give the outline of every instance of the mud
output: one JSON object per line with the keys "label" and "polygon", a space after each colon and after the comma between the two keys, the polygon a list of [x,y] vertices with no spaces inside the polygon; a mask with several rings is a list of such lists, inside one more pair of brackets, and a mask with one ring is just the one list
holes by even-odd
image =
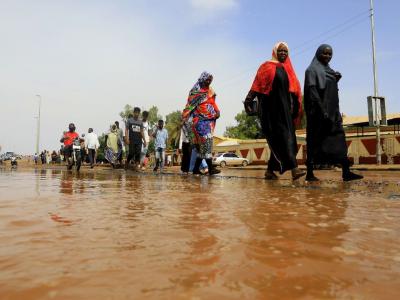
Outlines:
{"label": "mud", "polygon": [[263,171],[224,170],[220,177],[191,177],[174,174],[156,175],[148,173],[140,174],[118,170],[85,170],[79,174],[62,170],[0,170],[0,299],[349,299],[400,299],[400,176],[396,173],[365,172],[365,181],[342,183],[339,172],[320,172],[321,183],[310,185],[301,180],[294,183],[286,175],[276,182],[262,181]]}

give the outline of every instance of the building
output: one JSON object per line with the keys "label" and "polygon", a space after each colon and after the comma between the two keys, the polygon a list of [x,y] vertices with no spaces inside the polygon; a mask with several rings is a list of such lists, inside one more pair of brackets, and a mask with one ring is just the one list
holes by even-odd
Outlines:
{"label": "building", "polygon": [[[368,121],[368,117],[351,117],[343,116],[343,124],[345,129],[348,148],[348,155],[351,161],[355,164],[376,164],[376,146],[375,127],[370,127]],[[239,156],[249,159],[251,164],[264,164],[269,159],[270,151],[265,139],[249,140],[241,140],[216,136],[214,139],[214,150],[216,153],[229,152],[234,152]],[[400,164],[400,113],[387,115],[388,126],[381,126],[382,164]],[[305,130],[299,130],[296,132],[299,152],[298,150],[297,159],[299,164],[305,164],[307,154]]]}

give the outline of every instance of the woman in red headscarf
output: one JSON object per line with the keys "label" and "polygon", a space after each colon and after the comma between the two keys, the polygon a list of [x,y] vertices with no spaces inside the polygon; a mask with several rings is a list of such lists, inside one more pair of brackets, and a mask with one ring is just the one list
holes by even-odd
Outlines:
{"label": "woman in red headscarf", "polygon": [[273,172],[278,170],[281,175],[287,170],[291,170],[293,180],[297,179],[306,174],[297,167],[296,155],[298,150],[295,132],[295,125],[299,123],[301,116],[302,100],[301,87],[294,70],[289,57],[289,50],[288,45],[284,42],[278,42],[273,49],[272,55],[272,59],[262,64],[259,68],[251,88],[245,100],[246,111],[251,111],[253,101],[257,96],[260,106],[259,115],[263,131],[266,137],[271,153],[265,178],[273,181],[279,177]]}

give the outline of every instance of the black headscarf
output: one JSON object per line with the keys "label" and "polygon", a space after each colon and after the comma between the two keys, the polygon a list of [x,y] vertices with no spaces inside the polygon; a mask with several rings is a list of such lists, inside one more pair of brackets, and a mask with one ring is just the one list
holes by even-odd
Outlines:
{"label": "black headscarf", "polygon": [[329,77],[335,78],[335,71],[330,68],[329,64],[325,65],[320,62],[319,58],[325,49],[328,48],[332,49],[331,45],[325,44],[321,44],[318,48],[314,57],[311,63],[307,69],[305,75],[305,87],[311,86],[315,86],[320,89],[324,89],[326,85],[326,78]]}

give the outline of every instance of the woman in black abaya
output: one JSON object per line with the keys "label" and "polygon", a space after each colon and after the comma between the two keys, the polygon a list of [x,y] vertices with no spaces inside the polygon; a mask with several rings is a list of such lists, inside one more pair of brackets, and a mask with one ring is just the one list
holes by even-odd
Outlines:
{"label": "woman in black abaya", "polygon": [[265,177],[268,180],[275,180],[279,178],[273,171],[277,171],[281,174],[288,170],[291,170],[293,181],[306,174],[298,168],[296,157],[297,151],[297,142],[295,132],[295,124],[300,120],[302,98],[300,85],[289,57],[289,46],[284,42],[278,42],[273,49],[271,59],[260,66],[258,70],[250,91],[247,96],[245,101],[246,109],[251,110],[249,107],[256,96],[259,99],[262,112],[260,118],[262,128],[267,140],[271,153]]}
{"label": "woman in black abaya", "polygon": [[339,72],[335,71],[330,68],[329,63],[332,57],[332,47],[323,43],[317,50],[315,56],[307,69],[305,74],[304,97],[304,101],[307,120],[307,181],[318,181],[313,172],[313,166],[316,164],[342,164],[342,177],[344,181],[354,180],[364,178],[360,175],[350,172],[350,164],[347,155],[347,146],[344,133],[341,114],[339,109],[338,82],[342,76]]}

